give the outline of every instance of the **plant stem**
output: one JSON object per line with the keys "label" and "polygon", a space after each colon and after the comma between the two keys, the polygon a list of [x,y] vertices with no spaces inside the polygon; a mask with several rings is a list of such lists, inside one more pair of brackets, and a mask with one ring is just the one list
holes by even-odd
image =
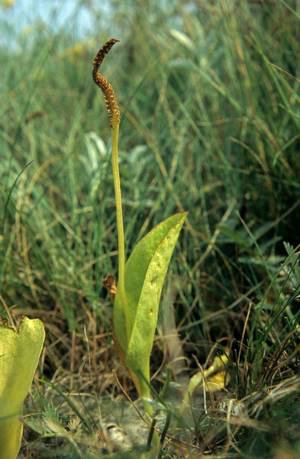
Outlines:
{"label": "plant stem", "polygon": [[119,132],[119,123],[112,123],[112,162],[113,176],[115,196],[116,214],[117,223],[118,245],[118,282],[117,286],[121,295],[121,298],[125,298],[125,239],[124,235],[123,214],[122,207],[121,186],[119,168],[118,148]]}

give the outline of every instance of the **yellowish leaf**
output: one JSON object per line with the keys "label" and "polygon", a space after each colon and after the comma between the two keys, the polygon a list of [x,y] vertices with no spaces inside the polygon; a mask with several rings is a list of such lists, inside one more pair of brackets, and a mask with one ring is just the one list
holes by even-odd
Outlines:
{"label": "yellowish leaf", "polygon": [[0,441],[2,457],[6,459],[16,459],[21,442],[23,427],[18,417],[22,414],[23,404],[25,399],[30,389],[35,371],[37,367],[43,344],[45,335],[44,326],[40,320],[31,320],[25,317],[19,328],[19,332],[4,326],[0,326]]}
{"label": "yellowish leaf", "polygon": [[205,385],[205,390],[208,392],[214,392],[219,391],[224,389],[226,385],[229,381],[229,375],[225,371],[221,371],[221,372],[215,374],[206,379],[204,383]]}
{"label": "yellowish leaf", "polygon": [[216,356],[213,361],[212,365],[207,369],[203,371],[200,371],[197,373],[190,379],[187,391],[184,397],[182,405],[183,410],[188,404],[196,388],[205,384],[205,390],[208,392],[213,392],[224,389],[226,384],[229,380],[225,370],[227,364],[229,359],[227,354],[223,354],[220,356]]}

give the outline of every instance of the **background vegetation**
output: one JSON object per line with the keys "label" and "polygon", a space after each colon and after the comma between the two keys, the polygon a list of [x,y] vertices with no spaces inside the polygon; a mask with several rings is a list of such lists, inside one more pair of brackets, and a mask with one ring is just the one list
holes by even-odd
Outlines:
{"label": "background vegetation", "polygon": [[[199,364],[208,365],[215,354],[230,348],[230,381],[226,390],[208,400],[208,414],[203,411],[179,432],[186,446],[168,438],[164,457],[200,457],[205,453],[215,457],[297,458],[300,453],[299,304],[300,271],[298,262],[300,214],[299,95],[299,1],[244,0],[184,1],[125,0],[112,2],[108,10],[101,9],[100,2],[80,2],[74,14],[59,25],[39,21],[19,31],[9,20],[9,11],[0,18],[3,37],[0,47],[1,84],[0,131],[0,311],[3,319],[17,321],[23,315],[42,318],[46,326],[47,343],[32,396],[28,401],[26,422],[29,426],[23,452],[24,457],[88,457],[90,448],[104,444],[105,405],[110,411],[121,404],[122,389],[134,399],[134,391],[114,353],[111,332],[112,303],[103,285],[104,276],[116,273],[116,230],[110,158],[110,131],[103,99],[91,78],[92,59],[100,46],[112,35],[121,40],[103,66],[103,72],[111,80],[117,92],[122,110],[121,135],[121,168],[127,243],[128,249],[155,224],[176,211],[188,210],[188,219],[173,258],[162,303],[176,318],[179,352],[185,356],[185,375],[193,375]],[[169,345],[163,316],[153,354],[154,387],[159,391],[167,376]],[[220,412],[220,401],[241,401],[244,413],[228,423],[228,410]],[[81,37],[76,28],[83,7],[91,13],[91,29]]]}

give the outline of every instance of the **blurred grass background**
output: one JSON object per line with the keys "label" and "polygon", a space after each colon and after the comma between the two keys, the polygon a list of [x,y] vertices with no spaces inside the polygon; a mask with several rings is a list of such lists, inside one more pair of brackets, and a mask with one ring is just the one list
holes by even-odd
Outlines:
{"label": "blurred grass background", "polygon": [[[293,458],[300,454],[299,393],[299,237],[300,220],[299,87],[299,28],[300,6],[297,0],[215,0],[181,1],[129,0],[103,3],[92,0],[73,2],[73,10],[63,15],[57,2],[43,2],[49,6],[49,17],[36,19],[27,24],[20,23],[14,6],[2,0],[0,55],[1,74],[0,141],[0,261],[1,317],[16,320],[20,314],[42,317],[47,329],[47,344],[42,362],[41,376],[65,393],[74,391],[117,395],[120,391],[113,373],[118,366],[112,347],[111,327],[112,305],[102,283],[108,273],[116,274],[116,231],[110,157],[110,129],[102,96],[91,79],[92,59],[100,46],[112,35],[121,40],[104,63],[103,72],[111,81],[118,95],[122,111],[120,152],[127,248],[128,254],[135,242],[157,223],[176,211],[187,210],[188,220],[172,261],[166,290],[170,291],[179,334],[190,375],[197,366],[197,360],[204,363],[214,345],[220,350],[230,347],[233,372],[230,397],[248,400],[255,419],[271,426],[268,431],[240,426],[234,438],[220,441],[218,432],[202,439],[203,451],[219,453],[224,457]],[[42,457],[41,442],[28,438],[28,457]],[[158,338],[153,359],[153,372],[163,360],[164,344]],[[50,400],[54,393],[41,381],[35,387]],[[121,383],[130,391],[130,384],[121,372]],[[157,385],[165,379],[162,372]]]}

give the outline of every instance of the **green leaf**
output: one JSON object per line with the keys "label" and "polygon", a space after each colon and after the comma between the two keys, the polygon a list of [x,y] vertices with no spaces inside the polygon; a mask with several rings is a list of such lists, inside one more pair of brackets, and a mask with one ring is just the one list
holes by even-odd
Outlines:
{"label": "green leaf", "polygon": [[182,226],[186,217],[186,213],[179,213],[167,219],[152,230],[137,244],[127,262],[125,269],[125,284],[126,298],[122,298],[117,292],[114,308],[114,329],[117,340],[124,354],[126,366],[135,374],[139,381],[138,390],[142,396],[149,393],[150,371],[150,356],[153,345],[155,331],[157,323],[159,303],[166,272]]}
{"label": "green leaf", "polygon": [[22,425],[18,417],[22,414],[23,403],[30,389],[41,352],[45,336],[44,327],[40,320],[31,320],[25,317],[21,324],[18,332],[4,326],[0,326],[0,438],[1,452],[0,456],[9,459],[15,459],[19,450],[22,436]]}

